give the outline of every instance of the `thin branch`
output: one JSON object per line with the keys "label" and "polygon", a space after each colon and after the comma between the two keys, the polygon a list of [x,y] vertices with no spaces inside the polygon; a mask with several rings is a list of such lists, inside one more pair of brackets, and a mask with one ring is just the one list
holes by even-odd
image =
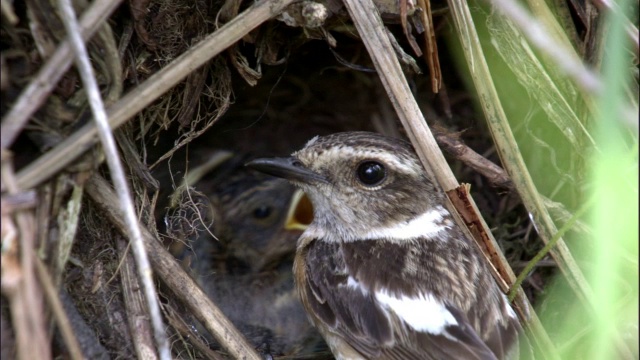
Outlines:
{"label": "thin branch", "polygon": [[[458,187],[458,183],[437,145],[413,96],[387,37],[382,22],[375,6],[371,0],[345,0],[344,2],[372,59],[389,97],[408,136],[416,150],[425,169],[445,190],[450,190]],[[530,305],[523,291],[519,290],[515,308],[523,319],[527,321],[527,325],[534,330],[537,340],[541,342],[541,348],[548,349],[553,354],[553,346],[535,313],[530,313]],[[491,260],[490,264],[496,263],[508,273],[496,277],[497,281],[512,283],[515,277],[512,271],[482,217],[477,215],[479,223],[493,248],[491,253],[495,255]],[[447,203],[447,207],[456,219],[456,223],[461,224],[461,229],[471,236],[469,231],[451,203]],[[475,212],[479,214],[473,200],[469,197],[469,204]],[[477,245],[482,248],[481,239],[476,239]],[[492,271],[498,271],[493,266]]]}
{"label": "thin branch", "polygon": [[121,279],[122,290],[126,313],[127,320],[134,348],[138,359],[155,360],[158,358],[154,349],[153,338],[148,313],[145,308],[145,304],[144,295],[139,293],[141,289],[137,278],[135,274],[135,260],[132,256],[131,252],[128,251],[129,247],[127,241],[121,237],[116,238],[116,247],[118,252],[118,256],[122,259],[122,266],[119,271]]}
{"label": "thin branch", "polygon": [[[460,37],[467,61],[489,128],[492,133],[496,147],[505,167],[522,199],[542,240],[546,243],[557,231],[556,227],[547,210],[522,157],[503,108],[502,103],[494,84],[473,22],[468,4],[464,1],[450,0],[454,23],[458,29],[458,33],[465,35]],[[581,300],[586,300],[591,295],[591,289],[575,261],[565,242],[561,238],[551,253],[576,293]]]}
{"label": "thin branch", "polygon": [[431,81],[431,89],[433,93],[438,93],[442,85],[442,75],[436,38],[435,29],[433,21],[433,17],[430,0],[417,0],[417,3],[422,10],[420,13],[425,30],[423,35],[425,43],[424,57],[427,62],[429,69]]}
{"label": "thin branch", "polygon": [[15,25],[19,22],[19,19],[17,15],[16,15],[12,5],[13,4],[8,1],[10,0],[1,0],[0,3],[0,10],[2,14],[10,24]]}
{"label": "thin branch", "polygon": [[206,341],[191,324],[182,318],[180,313],[179,313],[168,304],[163,309],[170,325],[175,331],[180,340],[184,342],[188,342],[201,353],[205,359],[212,360],[227,360],[228,358],[220,354],[219,350],[215,351],[210,348]]}
{"label": "thin branch", "polygon": [[35,258],[35,266],[41,284],[57,324],[72,360],[83,360],[84,357],[67,315],[62,304],[52,279],[49,274],[49,271],[37,256]]}
{"label": "thin branch", "polygon": [[[468,3],[463,0],[449,0],[450,8],[454,22],[474,84],[490,130],[496,146],[504,165],[530,214],[530,218],[543,242],[547,244],[558,231],[545,205],[544,199],[539,193],[519,150],[515,138],[494,84],[471,14]],[[587,281],[571,252],[562,238],[559,238],[551,253],[572,289],[579,300],[584,302],[589,309],[595,309],[593,290]],[[540,343],[539,349],[544,350],[553,345],[547,337],[536,338]],[[627,356],[629,349],[624,345],[620,348]]]}
{"label": "thin branch", "polygon": [[104,107],[99,89],[93,71],[84,42],[81,36],[79,27],[73,7],[70,0],[60,0],[58,6],[76,58],[76,62],[88,99],[98,131],[99,137],[106,155],[106,159],[109,167],[111,176],[116,188],[120,205],[126,216],[129,237],[133,250],[139,275],[147,302],[156,341],[158,345],[160,358],[164,360],[171,360],[171,354],[168,339],[165,332],[159,304],[157,299],[155,286],[153,282],[152,271],[144,245],[141,232],[129,188]]}
{"label": "thin branch", "polygon": [[[66,40],[61,43],[53,54],[40,69],[21,94],[10,110],[4,117],[0,126],[0,148],[5,149],[10,147],[29,119],[40,107],[54,88],[62,76],[69,68],[73,59],[70,41]],[[87,40],[101,27],[103,23],[118,6],[122,0],[97,0],[92,2],[90,6],[83,15],[80,22],[82,39]]]}
{"label": "thin branch", "polygon": [[[109,107],[107,111],[111,127],[116,128],[120,126],[186,77],[192,71],[201,66],[239,40],[264,22],[277,15],[288,5],[297,0],[257,1],[250,7],[232,20],[191,48],[130,92],[117,102]],[[61,170],[90,148],[96,143],[97,130],[94,123],[88,123],[47,153],[21,170],[16,176],[25,189],[37,186]]]}
{"label": "thin branch", "polygon": [[[366,46],[384,86],[388,96],[421,160],[426,171],[447,191],[458,187],[458,183],[437,144],[410,90],[388,37],[384,36],[386,31],[374,5],[369,1],[361,1],[349,0],[345,3],[363,41]],[[491,259],[491,263],[499,263],[508,269],[508,263],[500,251],[491,251],[496,254],[497,258]],[[510,278],[515,279],[515,275],[511,272],[502,276],[506,277],[501,280],[509,282]],[[449,202],[448,208],[455,217],[458,213]],[[496,249],[500,249],[488,230],[487,233]],[[467,229],[463,221],[458,218],[457,222],[461,225],[461,229]],[[488,229],[485,223],[484,228]]]}
{"label": "thin branch", "polygon": [[464,163],[471,168],[485,177],[494,186],[503,187],[510,190],[514,189],[513,183],[506,172],[499,166],[476,152],[461,141],[456,135],[451,133],[446,129],[441,127],[435,126],[433,132],[438,145],[448,153]]}
{"label": "thin branch", "polygon": [[[437,143],[443,150],[483,176],[494,186],[506,188],[510,191],[515,190],[515,185],[505,170],[488,159],[479,154],[462,142],[455,134],[448,131],[447,129],[436,126],[433,130]],[[567,210],[563,204],[551,200],[541,195],[544,205],[552,214],[557,222],[566,223],[571,220],[574,216],[571,212]],[[582,221],[576,219],[573,224],[572,229],[586,234],[590,234],[591,230],[587,224]]]}
{"label": "thin branch", "polygon": [[[51,359],[51,353],[47,331],[43,305],[43,295],[36,279],[34,260],[37,256],[34,250],[36,237],[35,233],[34,216],[31,209],[17,210],[13,218],[7,214],[2,215],[2,261],[1,284],[2,294],[6,296],[9,301],[12,323],[15,329],[17,342],[17,359],[23,360],[32,359]],[[9,194],[17,195],[21,193],[20,185],[16,178],[8,151],[1,151],[1,170],[2,184],[6,186]]]}
{"label": "thin branch", "polygon": [[[177,262],[175,258],[163,247],[161,241],[153,236],[149,230],[142,225],[143,239],[151,260],[158,276],[189,309],[197,319],[234,358],[250,360],[261,360],[261,358],[243,336],[230,321],[202,290]],[[93,175],[86,184],[87,194],[121,233],[125,234],[127,230],[125,220],[113,190],[106,180],[97,175]]]}

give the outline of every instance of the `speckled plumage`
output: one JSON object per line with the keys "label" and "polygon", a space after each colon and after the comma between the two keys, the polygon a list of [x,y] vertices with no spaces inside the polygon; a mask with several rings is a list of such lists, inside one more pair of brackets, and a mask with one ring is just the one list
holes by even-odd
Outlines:
{"label": "speckled plumage", "polygon": [[[305,191],[314,205],[314,220],[298,241],[294,270],[298,291],[311,320],[320,331],[338,359],[503,359],[512,356],[519,328],[519,323],[505,296],[501,293],[476,246],[457,226],[444,206],[445,194],[428,178],[409,143],[367,132],[350,132],[315,138],[286,160],[257,160],[252,166],[271,174],[293,179],[292,183]],[[363,182],[358,172],[359,166],[371,161],[383,165],[384,179],[369,186]]]}

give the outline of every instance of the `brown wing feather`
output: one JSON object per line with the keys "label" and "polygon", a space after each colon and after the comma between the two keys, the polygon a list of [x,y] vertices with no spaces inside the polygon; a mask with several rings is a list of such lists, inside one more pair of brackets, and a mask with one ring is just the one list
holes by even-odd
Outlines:
{"label": "brown wing feather", "polygon": [[[393,313],[386,310],[374,297],[375,290],[381,288],[390,289],[397,294],[415,295],[418,291],[430,292],[443,297],[447,290],[442,285],[448,282],[433,279],[432,268],[437,261],[429,257],[429,246],[418,247],[420,254],[408,254],[407,248],[397,244],[390,246],[388,242],[364,241],[345,244],[335,244],[313,241],[306,250],[306,284],[298,284],[306,287],[308,306],[317,319],[345,340],[366,359],[392,359],[397,360],[420,359],[497,359],[494,353],[478,334],[467,317],[466,313],[451,303],[447,303],[447,307],[459,325],[446,327],[444,334],[438,335],[414,331]],[[491,337],[501,359],[504,345],[500,333],[503,329],[496,329],[499,338]],[[372,261],[384,255],[384,261]],[[405,273],[407,268],[411,268],[411,274]],[[419,261],[410,265],[409,261]],[[470,266],[468,270],[477,271]]]}

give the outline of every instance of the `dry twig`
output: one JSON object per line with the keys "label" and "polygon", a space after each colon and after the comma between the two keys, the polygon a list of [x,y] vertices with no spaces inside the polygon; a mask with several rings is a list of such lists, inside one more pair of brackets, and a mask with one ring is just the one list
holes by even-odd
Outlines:
{"label": "dry twig", "polygon": [[[4,117],[0,126],[0,148],[5,149],[9,148],[29,119],[39,108],[44,102],[49,94],[55,87],[62,76],[68,69],[73,59],[71,45],[68,40],[61,43],[56,50],[22,92],[17,100],[9,111]],[[95,33],[109,16],[118,6],[121,0],[95,0],[83,15],[80,22],[82,38],[86,41]]]}
{"label": "dry twig", "polygon": [[76,59],[76,63],[86,91],[101,142],[104,149],[111,176],[115,184],[119,201],[123,211],[126,215],[126,220],[128,229],[127,234],[131,241],[139,275],[143,287],[159,353],[161,359],[167,360],[172,359],[168,340],[166,335],[154,284],[152,274],[152,270],[143,243],[142,236],[130,191],[116,146],[114,138],[110,128],[102,99],[84,43],[81,36],[79,27],[73,7],[70,0],[59,0],[59,7]]}
{"label": "dry twig", "polygon": [[[190,310],[194,315],[227,351],[236,358],[259,360],[261,359],[250,344],[245,340],[243,336],[220,310],[180,266],[175,259],[145,227],[141,227],[145,246],[157,275]],[[119,231],[124,234],[127,232],[124,217],[116,200],[116,196],[110,185],[101,177],[95,175],[87,182],[87,193]]]}
{"label": "dry twig", "polygon": [[432,92],[437,93],[439,92],[442,85],[442,74],[440,64],[435,31],[435,27],[433,21],[433,15],[431,9],[431,4],[429,0],[418,0],[419,6],[423,9],[420,14],[423,24],[425,28],[424,35],[425,44],[424,57],[427,62],[429,69],[431,78]]}
{"label": "dry twig", "polygon": [[49,271],[39,258],[36,255],[35,260],[36,269],[39,279],[57,324],[60,331],[69,351],[69,354],[72,360],[82,360],[84,357],[79,345],[78,341],[72,328],[68,317],[63,307],[54,283],[49,274]]}
{"label": "dry twig", "polygon": [[[205,38],[164,68],[159,71],[107,109],[108,118],[112,128],[117,128],[128,120],[186,77],[189,73],[220,53],[264,22],[277,15],[288,5],[296,0],[274,0],[257,2],[218,30]],[[21,170],[16,176],[25,189],[34,187],[52,176],[93,146],[96,142],[97,129],[93,123],[88,123],[47,153]]]}
{"label": "dry twig", "polygon": [[206,342],[192,325],[187,323],[178,312],[169,305],[165,305],[163,309],[167,318],[168,322],[175,331],[181,340],[186,341],[188,338],[189,343],[200,352],[201,352],[206,359],[213,360],[225,360],[227,359],[216,351],[212,350]]}
{"label": "dry twig", "polygon": [[[372,59],[389,97],[401,121],[425,168],[440,184],[446,191],[458,187],[457,181],[439,149],[409,88],[390,43],[384,33],[384,27],[374,5],[371,0],[345,0],[345,4]],[[477,222],[485,234],[492,248],[488,253],[494,255],[489,263],[499,268],[501,276],[496,277],[504,290],[504,282],[511,284],[516,277],[513,273],[482,217],[476,215]],[[542,339],[542,348],[551,350],[552,346],[546,333],[539,323],[535,313],[529,314],[530,305],[521,289],[516,300],[515,307],[522,320],[535,328],[538,340]],[[447,204],[459,224],[464,224],[451,204]],[[469,197],[469,205],[475,213],[479,213],[473,201]],[[477,239],[479,247],[483,248],[482,239]],[[466,230],[466,225],[461,227]]]}
{"label": "dry twig", "polygon": [[[510,191],[515,190],[513,182],[505,170],[480,154],[476,152],[461,141],[456,135],[449,132],[446,129],[436,126],[433,130],[438,145],[445,151],[486,178],[494,186],[506,188]],[[591,231],[587,224],[577,219],[573,219],[575,215],[568,211],[563,204],[555,202],[543,196],[541,196],[545,205],[553,214],[556,221],[565,223],[571,220],[572,224],[572,230],[578,231],[587,234]]]}
{"label": "dry twig", "polygon": [[463,162],[468,166],[485,177],[495,186],[503,187],[513,191],[514,186],[508,175],[502,168],[473,150],[466,145],[458,138],[443,128],[437,126],[432,129],[437,143],[448,153],[452,155],[457,159]]}
{"label": "dry twig", "polygon": [[135,261],[131,256],[127,242],[121,238],[116,238],[116,245],[119,257],[123,259],[120,273],[122,288],[123,298],[127,314],[126,318],[128,323],[133,345],[135,349],[137,357],[140,359],[154,360],[158,358],[154,348],[152,333],[148,317],[148,313],[145,308],[144,295],[140,293],[141,288],[135,270]]}
{"label": "dry twig", "polygon": [[[542,205],[536,189],[521,156],[506,117],[486,63],[477,33],[474,29],[470,11],[465,1],[452,1],[450,6],[455,24],[460,34],[465,34],[461,39],[467,60],[470,65],[471,75],[479,94],[484,111],[498,151],[509,175],[514,182],[525,205],[532,215],[534,223],[545,243],[556,231],[555,226]],[[585,280],[566,245],[561,239],[552,253],[562,269],[581,298],[585,299],[583,291],[588,288]],[[504,161],[508,154],[508,161]]]}
{"label": "dry twig", "polygon": [[[541,239],[547,244],[558,231],[545,205],[544,200],[538,191],[533,181],[519,149],[496,89],[483,52],[467,2],[459,0],[449,0],[452,17],[458,33],[476,90],[496,146],[505,168],[513,181]],[[559,238],[556,245],[551,252],[559,267],[579,299],[585,302],[589,307],[593,307],[593,297],[592,290],[563,239]],[[547,337],[535,338],[541,343],[540,350],[546,350],[553,346]],[[629,349],[622,349],[627,355]],[[535,331],[539,334],[544,333]]]}
{"label": "dry twig", "polygon": [[[14,218],[8,214],[2,214],[2,258],[1,287],[3,295],[9,300],[10,311],[17,342],[17,358],[22,360],[35,359],[51,359],[51,354],[45,322],[42,291],[37,282],[35,274],[35,239],[34,226],[35,220],[31,209],[15,211]],[[21,189],[13,171],[10,157],[7,151],[2,151],[1,168],[2,184],[6,186],[9,194],[17,195],[21,193]]]}

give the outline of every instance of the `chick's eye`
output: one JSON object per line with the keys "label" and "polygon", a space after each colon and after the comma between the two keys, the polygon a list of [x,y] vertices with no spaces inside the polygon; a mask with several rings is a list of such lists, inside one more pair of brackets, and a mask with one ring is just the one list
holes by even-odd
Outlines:
{"label": "chick's eye", "polygon": [[374,161],[367,161],[360,164],[357,169],[357,176],[359,181],[365,185],[371,186],[376,185],[380,183],[385,179],[386,175],[386,171],[384,167],[381,163]]}
{"label": "chick's eye", "polygon": [[269,216],[272,212],[272,208],[268,206],[264,205],[263,205],[254,209],[253,214],[254,217],[258,219],[263,219],[269,217]]}

